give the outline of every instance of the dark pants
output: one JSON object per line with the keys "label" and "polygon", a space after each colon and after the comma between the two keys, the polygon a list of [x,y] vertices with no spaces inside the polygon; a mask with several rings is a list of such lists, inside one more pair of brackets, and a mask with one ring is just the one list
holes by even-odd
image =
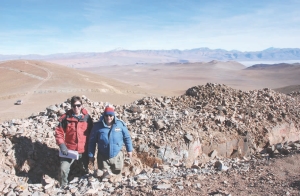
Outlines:
{"label": "dark pants", "polygon": [[61,187],[65,185],[67,185],[68,181],[68,177],[70,170],[72,164],[76,161],[77,161],[80,168],[82,170],[86,173],[88,173],[88,161],[89,163],[88,153],[86,152],[82,154],[79,154],[79,159],[77,160],[66,158],[61,157],[60,160],[60,170],[61,168],[60,177],[60,181]]}

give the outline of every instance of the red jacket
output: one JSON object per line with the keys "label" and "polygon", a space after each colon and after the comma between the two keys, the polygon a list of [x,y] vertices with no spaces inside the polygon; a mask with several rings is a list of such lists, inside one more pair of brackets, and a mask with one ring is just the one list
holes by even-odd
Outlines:
{"label": "red jacket", "polygon": [[78,151],[78,153],[82,153],[86,151],[88,146],[87,142],[88,143],[90,132],[93,126],[93,122],[91,118],[86,109],[82,109],[81,112],[84,115],[80,118],[82,119],[75,118],[77,117],[72,116],[73,112],[72,109],[68,111],[67,112],[67,113],[63,115],[59,118],[59,124],[56,128],[55,131],[55,135],[56,143],[59,145],[63,143],[65,143],[68,149]]}

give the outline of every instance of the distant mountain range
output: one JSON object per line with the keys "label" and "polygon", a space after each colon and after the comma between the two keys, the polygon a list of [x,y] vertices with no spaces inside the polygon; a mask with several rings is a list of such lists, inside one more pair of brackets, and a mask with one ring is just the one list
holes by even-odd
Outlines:
{"label": "distant mountain range", "polygon": [[39,55],[35,54],[25,55],[0,55],[0,61],[9,60],[23,59],[36,60],[42,60],[61,63],[70,66],[77,66],[80,64],[87,64],[84,66],[111,65],[138,64],[157,63],[167,63],[174,62],[178,63],[199,62],[215,60],[222,61],[277,61],[296,60],[300,60],[300,48],[272,48],[274,47],[261,51],[247,52],[243,52],[235,50],[227,51],[228,50],[219,49],[199,48],[187,50],[133,50],[119,49],[106,52],[96,53],[97,52],[85,53],[62,53],[47,55]]}
{"label": "distant mountain range", "polygon": [[300,63],[291,63],[293,64],[285,63],[281,63],[277,64],[256,64],[246,68],[248,70],[278,70],[285,69],[285,70],[289,69],[290,70],[295,69],[299,70],[300,67]]}

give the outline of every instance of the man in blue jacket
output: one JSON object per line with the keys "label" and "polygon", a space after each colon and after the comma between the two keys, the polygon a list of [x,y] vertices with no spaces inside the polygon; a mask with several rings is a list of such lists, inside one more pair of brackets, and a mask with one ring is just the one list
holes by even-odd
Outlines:
{"label": "man in blue jacket", "polygon": [[124,159],[122,151],[123,144],[125,144],[126,148],[129,158],[131,158],[133,149],[131,138],[128,130],[124,122],[118,119],[115,115],[114,108],[111,106],[106,106],[105,110],[103,115],[97,123],[95,123],[92,129],[89,141],[88,153],[90,161],[90,164],[94,162],[96,144],[98,144],[98,153],[97,155],[98,169],[109,169],[115,174],[121,174],[122,169],[124,164]]}

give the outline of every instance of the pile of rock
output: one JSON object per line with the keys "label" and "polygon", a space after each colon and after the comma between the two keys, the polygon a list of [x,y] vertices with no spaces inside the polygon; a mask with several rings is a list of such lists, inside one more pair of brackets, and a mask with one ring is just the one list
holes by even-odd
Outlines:
{"label": "pile of rock", "polygon": [[[204,176],[208,173],[212,174],[218,171],[225,171],[229,168],[246,171],[255,154],[268,157],[278,153],[286,154],[293,149],[299,149],[299,124],[300,106],[295,97],[277,93],[269,89],[255,90],[246,92],[230,88],[224,85],[208,83],[202,86],[196,86],[187,90],[185,95],[174,97],[146,97],[128,105],[115,105],[115,110],[119,118],[126,122],[132,137],[135,150],[133,161],[127,163],[123,173],[123,179],[117,183],[112,174],[95,170],[94,174],[79,176],[75,169],[72,175],[73,179],[66,190],[56,189],[59,168],[58,149],[54,137],[54,130],[57,125],[57,119],[70,108],[70,99],[63,103],[50,106],[43,111],[32,115],[27,119],[15,119],[4,122],[0,128],[0,151],[1,178],[0,192],[9,195],[36,194],[42,192],[52,194],[91,194],[99,190],[109,193],[132,187],[150,187],[150,191],[154,189],[171,189],[175,187],[182,189],[182,180],[194,176]],[[82,95],[84,106],[90,113],[94,121],[98,121],[107,103],[101,102],[94,102]],[[227,160],[223,158],[236,158]]]}
{"label": "pile of rock", "polygon": [[[292,92],[287,95],[292,97],[296,98],[300,98],[300,91],[292,91]],[[297,101],[298,101],[298,100],[297,99]]]}
{"label": "pile of rock", "polygon": [[204,163],[210,158],[217,156],[224,157],[242,157],[262,151],[265,147],[276,145],[280,143],[287,143],[299,140],[299,103],[292,97],[267,89],[245,92],[233,89],[223,85],[207,83],[207,85],[194,87],[187,90],[186,94],[178,97],[162,97],[158,98],[148,97],[137,101],[130,105],[116,107],[119,115],[127,124],[135,141],[136,148],[138,152],[146,152],[151,156],[160,158],[166,163],[173,165],[184,164],[190,167],[196,159],[200,163]]}

